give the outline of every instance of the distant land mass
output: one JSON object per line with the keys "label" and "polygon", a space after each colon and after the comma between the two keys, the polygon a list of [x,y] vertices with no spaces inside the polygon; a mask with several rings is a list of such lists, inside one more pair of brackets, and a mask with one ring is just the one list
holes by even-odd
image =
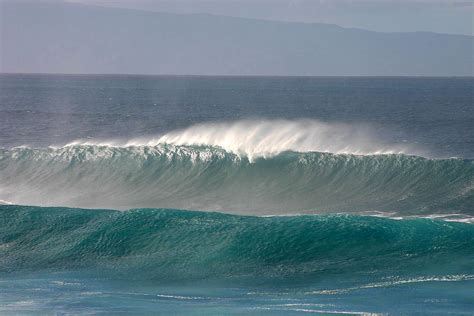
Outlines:
{"label": "distant land mass", "polygon": [[424,32],[402,33],[386,33],[344,28],[334,25],[269,21],[202,14],[182,14],[160,13],[72,4],[2,3],[0,10],[0,71],[5,73],[152,74],[221,75],[303,75],[326,76],[472,76],[474,72],[474,36],[441,34]]}

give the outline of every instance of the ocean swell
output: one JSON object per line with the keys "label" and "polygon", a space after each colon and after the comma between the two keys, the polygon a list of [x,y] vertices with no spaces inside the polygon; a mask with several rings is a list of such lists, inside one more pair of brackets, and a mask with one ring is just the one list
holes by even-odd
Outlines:
{"label": "ocean swell", "polygon": [[431,278],[444,279],[454,275],[471,276],[474,262],[474,225],[423,219],[397,221],[383,218],[347,215],[315,215],[280,217],[258,217],[159,209],[144,209],[121,212],[100,210],[7,206],[0,206],[0,273],[39,270],[68,271],[86,269],[90,272],[109,273],[124,278],[169,281],[233,278],[248,278],[262,281],[266,278],[300,280],[312,282],[337,278],[347,280],[363,276],[366,281],[395,276],[399,278],[410,277],[421,279]]}
{"label": "ocean swell", "polygon": [[252,160],[219,147],[172,145],[163,144],[154,146],[134,146],[122,147],[87,145],[72,145],[60,148],[45,148],[41,149],[19,148],[0,150],[0,199],[17,204],[125,209],[133,208],[156,207],[216,211],[259,215],[332,212],[361,212],[368,211],[391,212],[395,215],[460,214],[474,215],[474,160],[464,159],[430,159],[399,154],[367,155],[337,154],[313,152],[302,153],[287,151],[267,158],[261,157]]}

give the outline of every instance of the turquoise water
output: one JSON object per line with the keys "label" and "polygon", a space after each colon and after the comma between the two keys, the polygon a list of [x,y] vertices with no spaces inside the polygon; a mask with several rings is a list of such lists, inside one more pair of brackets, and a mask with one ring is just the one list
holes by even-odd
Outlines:
{"label": "turquoise water", "polygon": [[167,315],[300,315],[307,313],[326,315],[473,315],[474,307],[474,82],[472,78],[276,78],[21,75],[0,75],[0,315],[162,314]]}
{"label": "turquoise water", "polygon": [[21,148],[0,151],[0,175],[2,179],[2,199],[18,204],[124,209],[157,206],[194,210],[206,210],[258,215],[327,212],[358,212],[381,211],[394,215],[462,214],[468,216],[474,215],[474,159],[431,159],[397,154],[367,155],[286,152],[267,158],[257,158],[253,161],[216,147],[200,146],[151,146],[117,147],[82,145],[68,147],[39,149]]}
{"label": "turquoise water", "polygon": [[80,315],[87,314],[112,315],[122,314],[155,315],[301,315],[307,313],[318,315],[410,315],[414,314],[443,315],[472,315],[472,291],[473,281],[461,279],[457,276],[443,281],[405,280],[400,285],[386,285],[394,281],[364,284],[367,288],[344,290],[337,292],[319,292],[313,288],[297,287],[250,287],[222,285],[218,287],[201,283],[182,286],[161,286],[144,282],[126,282],[98,279],[89,279],[79,275],[49,274],[44,272],[39,275],[17,276],[13,279],[2,279],[2,292],[0,312],[4,314],[38,315],[43,314],[59,315],[64,314]]}
{"label": "turquoise water", "polygon": [[471,312],[473,306],[474,226],[470,224],[427,219],[412,219],[398,220],[368,216],[342,215],[317,215],[274,217],[258,217],[159,209],[139,209],[122,212],[118,211],[10,206],[2,206],[0,223],[2,292],[2,311],[40,312],[57,311],[116,313],[126,311],[192,313],[242,313],[277,314],[302,310],[314,311],[383,313],[420,310],[430,312],[461,314]]}

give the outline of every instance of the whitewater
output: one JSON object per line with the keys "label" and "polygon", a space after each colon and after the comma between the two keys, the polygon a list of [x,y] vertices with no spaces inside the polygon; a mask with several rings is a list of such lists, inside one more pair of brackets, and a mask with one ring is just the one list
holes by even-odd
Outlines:
{"label": "whitewater", "polygon": [[368,125],[340,123],[334,122],[330,123],[307,119],[305,120],[250,120],[226,122],[197,124],[182,130],[172,131],[157,137],[138,138],[125,141],[115,140],[76,140],[64,146],[87,145],[118,147],[151,147],[166,144],[181,146],[199,146],[218,147],[240,156],[245,156],[251,161],[257,158],[271,157],[286,151],[305,152],[322,152],[338,154],[368,155],[383,154],[421,154],[421,151],[408,144],[385,144],[382,140],[377,138],[374,131]]}
{"label": "whitewater", "polygon": [[415,147],[384,144],[372,135],[369,128],[308,121],[281,121],[241,122],[198,125],[146,140],[112,141],[75,141],[61,147],[37,148],[22,147],[0,150],[0,174],[3,180],[0,189],[0,199],[16,204],[123,209],[153,207],[227,212],[256,215],[341,212],[384,212],[398,215],[455,214],[474,215],[474,160],[457,158],[433,159],[415,156]]}

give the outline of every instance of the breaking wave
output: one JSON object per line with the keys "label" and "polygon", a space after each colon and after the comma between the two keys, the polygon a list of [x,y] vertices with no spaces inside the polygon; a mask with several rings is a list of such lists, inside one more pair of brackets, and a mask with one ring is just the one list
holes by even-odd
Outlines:
{"label": "breaking wave", "polygon": [[264,121],[244,121],[197,124],[182,130],[172,131],[157,137],[146,137],[123,141],[119,140],[78,140],[71,142],[67,146],[82,145],[93,145],[119,147],[142,146],[155,146],[165,144],[184,146],[203,146],[218,147],[238,155],[247,157],[251,161],[259,157],[270,157],[286,151],[303,152],[324,152],[338,154],[373,155],[378,154],[402,154],[421,155],[423,151],[409,144],[394,144],[383,139],[380,134],[368,125],[357,124],[329,123],[312,120],[299,120],[295,121],[281,120]]}
{"label": "breaking wave", "polygon": [[156,207],[216,211],[259,215],[334,212],[390,212],[394,215],[461,214],[474,215],[474,160],[464,159],[433,159],[397,154],[369,155],[334,154],[313,152],[301,153],[288,151],[266,158],[260,157],[253,160],[225,150],[219,147],[168,145],[117,147],[90,145],[73,145],[61,148],[45,148],[41,149],[19,148],[0,150],[0,199],[17,204],[125,209],[134,208]]}

